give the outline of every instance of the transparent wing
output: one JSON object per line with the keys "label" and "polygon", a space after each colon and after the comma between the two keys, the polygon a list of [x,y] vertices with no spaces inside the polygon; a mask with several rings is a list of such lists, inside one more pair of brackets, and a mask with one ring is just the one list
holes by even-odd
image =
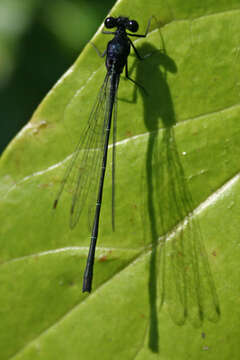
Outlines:
{"label": "transparent wing", "polygon": [[[119,75],[114,76],[115,85],[114,83],[115,92],[115,96],[113,104],[112,113],[112,129],[113,138],[112,153],[112,228],[114,231],[114,222],[115,224],[114,217],[114,213],[115,191],[115,165],[116,161],[115,156],[116,149],[115,148],[116,137],[117,115],[117,96],[119,81]],[[95,207],[91,206],[90,205],[88,211],[89,227],[93,226],[92,225],[92,220],[94,217],[95,211]],[[105,123],[107,123],[108,114],[108,110],[110,105],[110,97],[108,96],[110,93],[110,89],[108,89],[107,94],[106,102]],[[99,176],[94,178],[94,182],[92,186],[92,188],[96,188],[95,193],[97,193],[98,189],[100,173],[97,175]],[[110,82],[112,80],[109,80],[109,84]],[[91,193],[90,196],[92,195]]]}
{"label": "transparent wing", "polygon": [[113,111],[114,118],[113,119],[113,133],[112,131],[113,137],[112,156],[112,229],[114,232],[115,228],[115,184],[116,164],[116,149],[117,129],[117,96],[115,96],[114,106]]}
{"label": "transparent wing", "polygon": [[[106,126],[107,117],[109,105],[109,95],[110,78],[108,74],[107,74],[100,90],[96,101],[91,113],[86,127],[82,133],[78,144],[73,154],[72,158],[63,178],[61,185],[54,204],[55,209],[65,188],[71,191],[72,195],[72,200],[70,212],[70,227],[74,227],[77,223],[82,212],[85,206],[88,201],[93,201],[92,206],[94,206],[94,200],[96,201],[97,196],[96,189],[100,173],[102,159]],[[89,199],[89,194],[91,195]]]}

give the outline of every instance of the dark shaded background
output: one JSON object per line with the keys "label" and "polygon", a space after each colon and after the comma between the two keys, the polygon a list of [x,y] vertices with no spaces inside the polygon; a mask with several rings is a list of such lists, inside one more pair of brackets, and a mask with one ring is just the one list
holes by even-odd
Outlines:
{"label": "dark shaded background", "polygon": [[59,78],[73,63],[85,45],[93,35],[115,2],[115,0],[52,0],[48,2],[41,0],[1,0],[0,5],[0,109],[1,113],[0,132],[0,154],[10,141],[23,126],[27,123],[36,107]]}

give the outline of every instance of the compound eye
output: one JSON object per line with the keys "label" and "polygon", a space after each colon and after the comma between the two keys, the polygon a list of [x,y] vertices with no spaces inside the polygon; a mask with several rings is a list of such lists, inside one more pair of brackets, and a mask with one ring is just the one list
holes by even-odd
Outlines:
{"label": "compound eye", "polygon": [[109,17],[107,18],[106,18],[104,23],[106,28],[108,28],[108,29],[116,27],[116,19],[113,17]]}
{"label": "compound eye", "polygon": [[132,32],[137,32],[137,31],[139,27],[138,23],[136,22],[138,21],[133,20],[129,20],[128,24],[127,25],[127,29],[131,31]]}

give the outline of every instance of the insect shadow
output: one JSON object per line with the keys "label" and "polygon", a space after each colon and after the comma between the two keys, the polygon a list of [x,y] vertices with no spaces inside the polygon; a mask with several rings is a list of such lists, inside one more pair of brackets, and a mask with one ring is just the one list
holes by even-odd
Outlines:
{"label": "insect shadow", "polygon": [[144,121],[149,134],[145,164],[145,174],[146,182],[143,193],[146,193],[143,220],[146,235],[151,237],[152,250],[150,260],[149,282],[148,284],[150,311],[149,338],[149,348],[155,353],[159,352],[159,330],[158,321],[159,311],[165,305],[173,321],[178,325],[183,325],[187,318],[194,327],[200,327],[204,319],[217,323],[220,316],[220,308],[216,290],[204,246],[202,234],[196,215],[193,211],[195,206],[192,197],[186,178],[180,154],[178,150],[175,134],[176,119],[171,94],[167,80],[167,73],[177,73],[177,67],[174,61],[167,55],[165,50],[159,50],[150,44],[145,42],[137,48],[141,54],[150,54],[151,66],[146,66],[144,62],[135,61],[132,67],[136,69],[136,81],[144,86],[148,92],[148,96],[140,89],[134,88],[132,102],[136,101],[138,94],[142,95],[144,106]]}

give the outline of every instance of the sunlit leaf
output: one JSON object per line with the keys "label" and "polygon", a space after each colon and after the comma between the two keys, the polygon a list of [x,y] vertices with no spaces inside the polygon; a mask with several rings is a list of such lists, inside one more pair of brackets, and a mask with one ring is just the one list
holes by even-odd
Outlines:
{"label": "sunlit leaf", "polygon": [[[239,165],[240,151],[239,58],[240,9],[237,1],[197,1],[185,2],[174,0],[166,2],[134,0],[118,2],[113,10],[114,15],[122,14],[137,19],[140,25],[139,33],[144,33],[149,17],[154,16],[148,37],[133,43],[146,59],[140,63],[130,55],[129,66],[131,76],[146,87],[148,97],[123,78],[119,87],[116,184],[116,232],[111,230],[111,151],[110,147],[94,276],[92,295],[81,294],[82,277],[88,250],[90,232],[87,212],[83,214],[75,230],[69,230],[69,217],[72,191],[64,192],[56,212],[52,208],[64,171],[79,140],[79,133],[87,120],[106,72],[104,61],[98,57],[92,46],[88,45],[75,63],[50,92],[36,111],[31,121],[10,144],[1,159],[1,205],[0,339],[1,359],[84,359],[161,359],[237,359],[239,351],[239,227],[240,194]],[[104,50],[109,37],[98,32],[93,41],[99,49]]]}

